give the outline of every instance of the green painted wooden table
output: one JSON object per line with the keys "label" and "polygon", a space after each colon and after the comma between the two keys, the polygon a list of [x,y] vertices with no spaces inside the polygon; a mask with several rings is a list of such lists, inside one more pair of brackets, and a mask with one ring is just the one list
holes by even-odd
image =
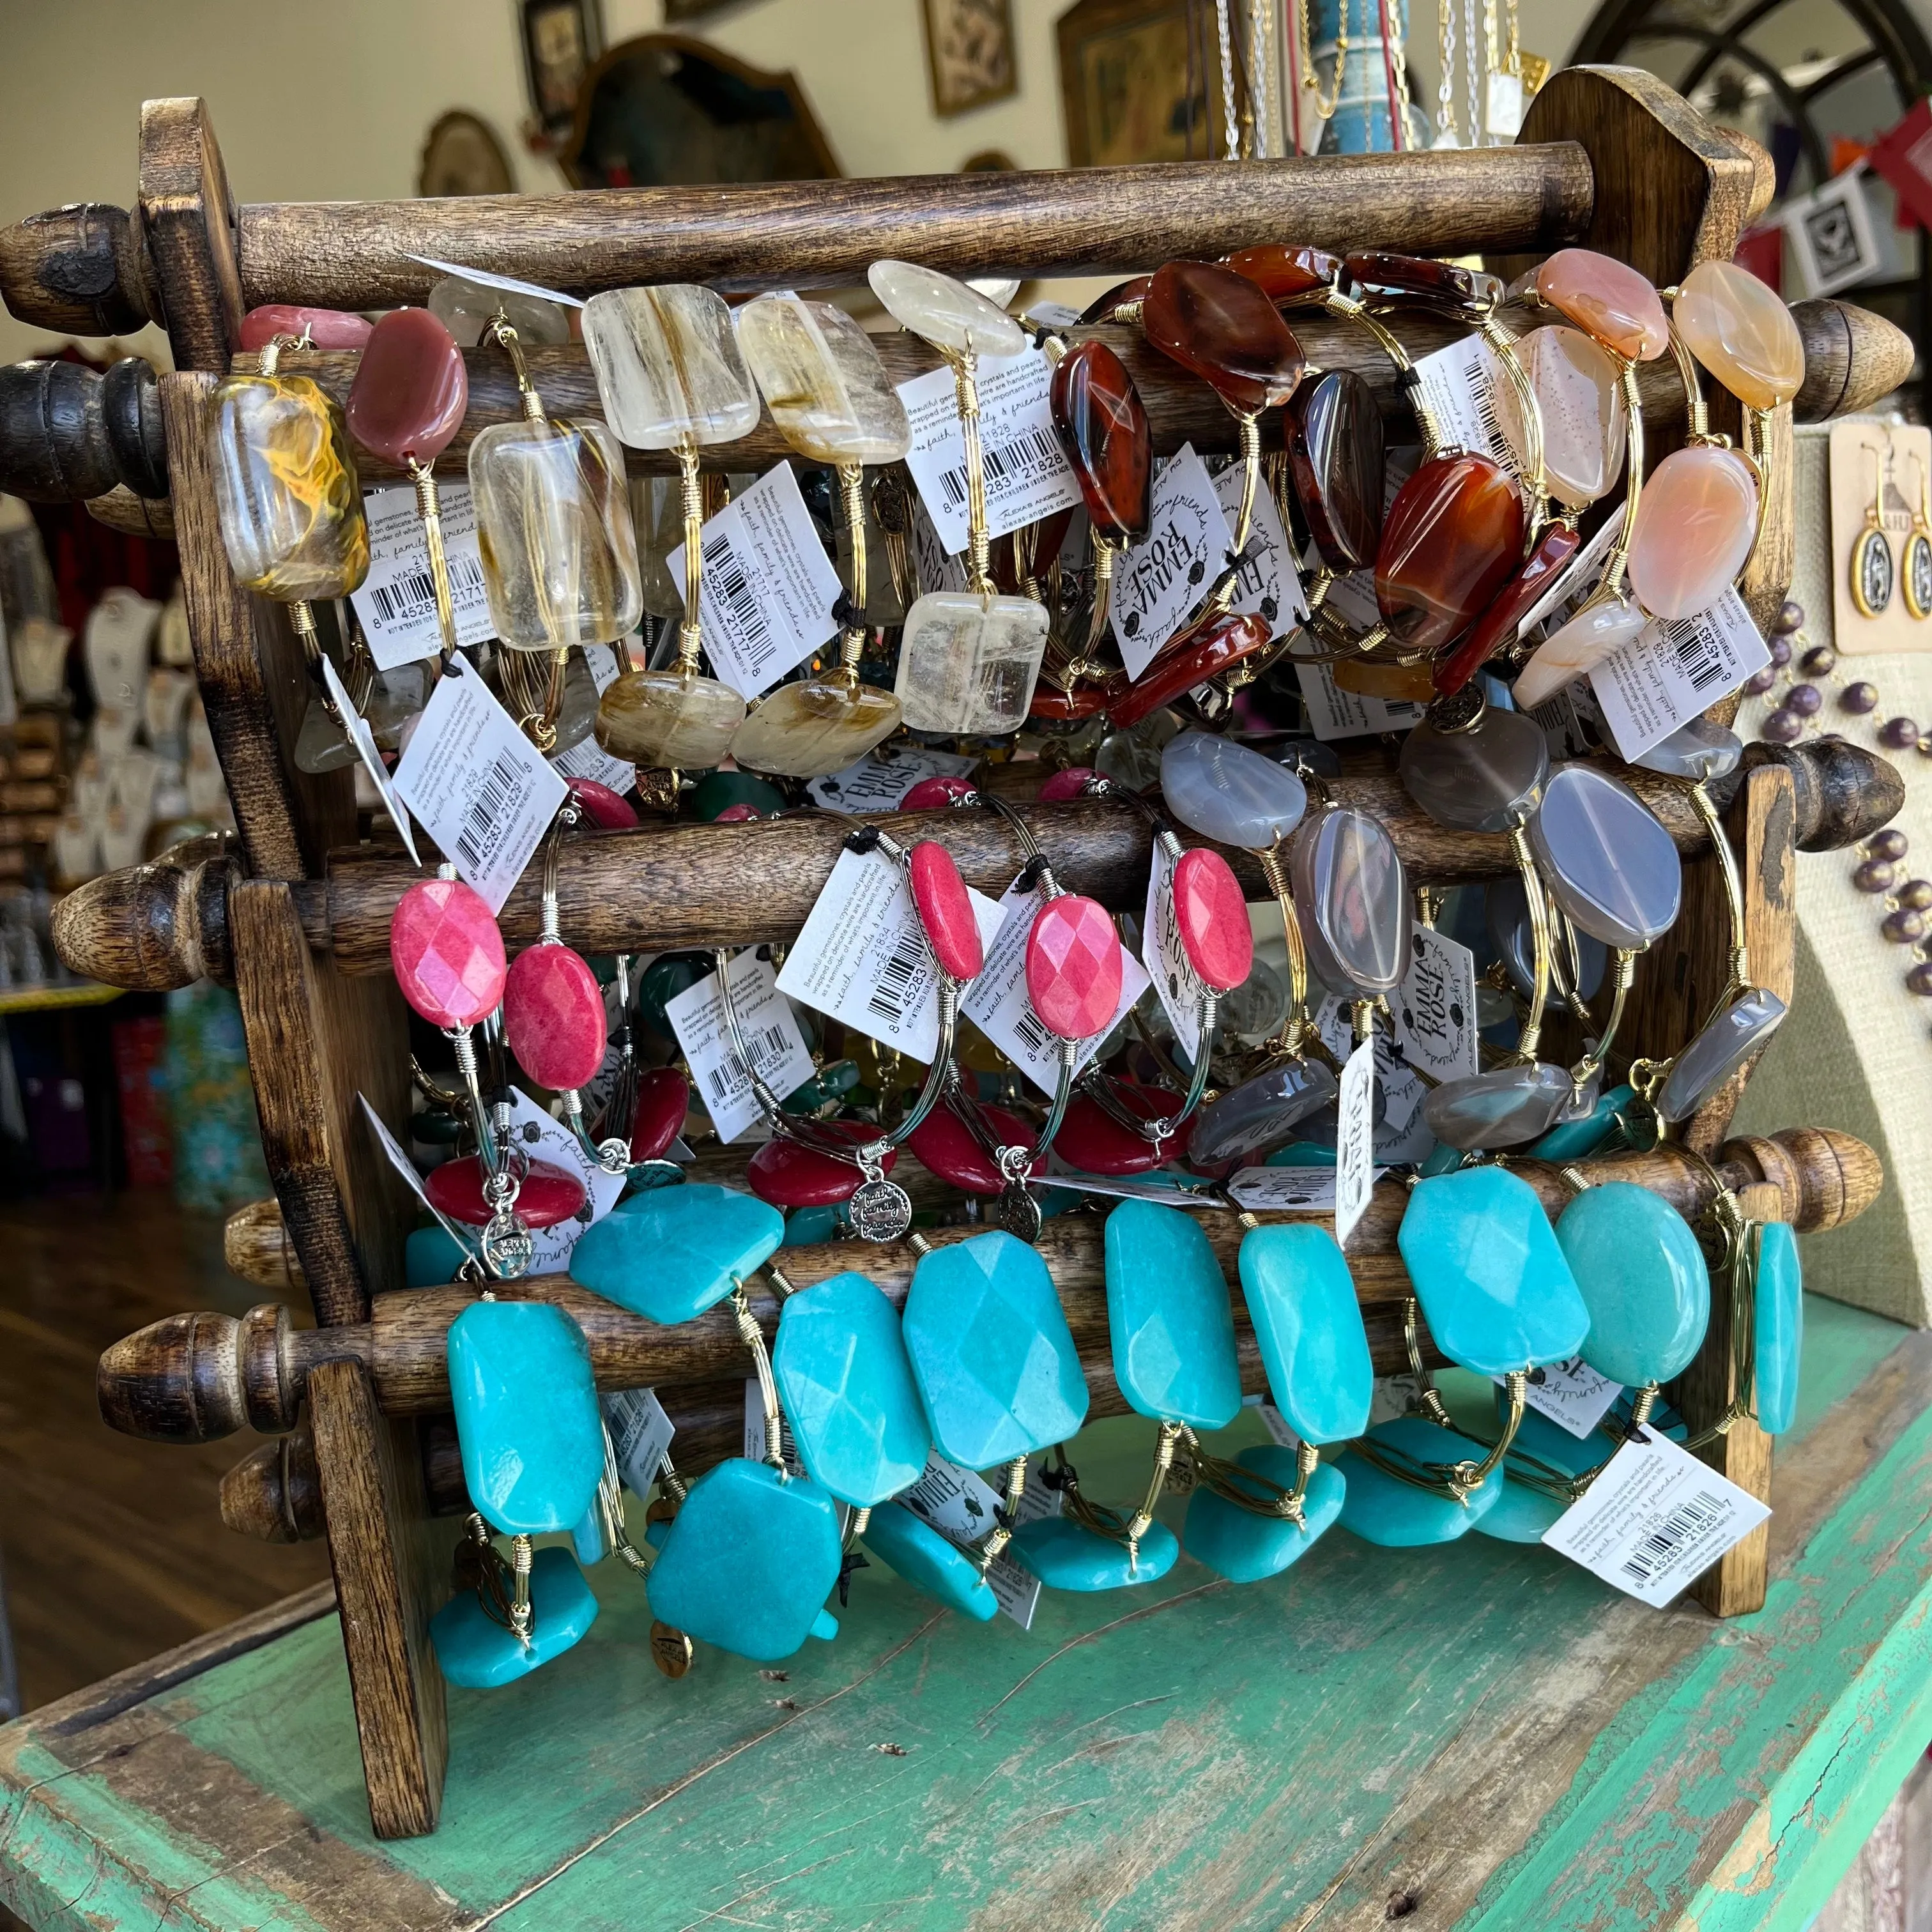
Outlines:
{"label": "green painted wooden table", "polygon": [[[1798,1932],[1825,1899],[1932,1732],[1932,1339],[1814,1298],[1808,1305],[1804,1410],[1778,1453],[1770,1596],[1762,1612],[1720,1625],[1695,1606],[1652,1612],[1550,1553],[1472,1537],[1430,1552],[1379,1552],[1336,1530],[1282,1579],[1236,1588],[1184,1558],[1162,1583],[1125,1595],[1045,1598],[1033,1630],[962,1624],[874,1567],[858,1576],[839,1640],[807,1646],[779,1677],[710,1650],[674,1684],[651,1664],[643,1592],[614,1563],[596,1573],[604,1614],[578,1651],[507,1691],[450,1694],[451,1765],[441,1829],[431,1838],[384,1845],[368,1834],[340,1639],[326,1588],[0,1730],[0,1896],[36,1928],[1323,1928],[1386,1925]],[[1089,1492],[1126,1494],[1144,1470],[1144,1438],[1124,1424],[1081,1456]]]}

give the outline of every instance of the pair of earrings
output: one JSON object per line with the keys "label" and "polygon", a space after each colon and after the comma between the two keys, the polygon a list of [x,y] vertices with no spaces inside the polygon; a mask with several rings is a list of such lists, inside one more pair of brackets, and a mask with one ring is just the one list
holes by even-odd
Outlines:
{"label": "pair of earrings", "polygon": [[1920,622],[1932,616],[1932,516],[1928,516],[1928,483],[1924,463],[1914,454],[1920,484],[1910,531],[1905,539],[1901,569],[1882,521],[1885,495],[1892,472],[1891,450],[1864,443],[1862,447],[1874,458],[1874,499],[1865,511],[1865,525],[1854,542],[1849,565],[1850,590],[1855,606],[1863,617],[1876,620],[1887,610],[1897,588],[1912,619]]}

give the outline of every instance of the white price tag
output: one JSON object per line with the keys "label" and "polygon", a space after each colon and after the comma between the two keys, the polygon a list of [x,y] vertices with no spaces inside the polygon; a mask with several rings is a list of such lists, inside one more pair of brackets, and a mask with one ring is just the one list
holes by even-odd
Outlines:
{"label": "white price tag", "polygon": [[1422,1402],[1423,1378],[1412,1372],[1408,1372],[1374,1378],[1369,1420],[1370,1429],[1414,1412]]}
{"label": "white price tag", "polygon": [[840,772],[808,781],[806,791],[815,803],[859,814],[886,812],[897,809],[914,787],[929,776],[967,776],[979,763],[976,755],[946,752],[900,740],[877,748]]}
{"label": "white price tag", "polygon": [[1618,754],[1630,763],[1666,736],[1736,690],[1772,659],[1736,589],[1727,589],[1716,604],[1689,620],[1652,622],[1590,672],[1591,686]]}
{"label": "white price tag", "polygon": [[1176,1041],[1191,1066],[1200,1049],[1200,1003],[1208,990],[1190,963],[1181,941],[1175,915],[1172,882],[1177,862],[1160,838],[1153,842],[1153,854],[1142,926],[1142,950],[1150,956],[1144,963],[1152,975],[1156,994],[1173,1029]]}
{"label": "white price tag", "polygon": [[[836,633],[832,610],[842,588],[807,510],[790,463],[782,461],[702,526],[700,609],[705,650],[717,678],[748,700],[760,696]],[[681,544],[666,562],[674,584],[682,586],[685,547]]]}
{"label": "white price tag", "polygon": [[[942,1456],[934,1450],[919,1480],[894,1498],[950,1541],[968,1550],[982,1542],[994,1528],[1002,1496],[977,1474]],[[1030,1628],[1041,1588],[1039,1580],[1010,1558],[1002,1555],[991,1566],[986,1578],[1003,1611],[1024,1629]],[[1038,1464],[1030,1464],[1014,1518],[1015,1526],[1060,1512],[1061,1496],[1044,1484]]]}
{"label": "white price tag", "polygon": [[368,721],[358,714],[332,660],[324,653],[321,661],[325,686],[363,766],[375,785],[384,806],[399,832],[412,862],[420,866],[422,862],[416,845],[409,812],[396,794],[388,772],[383,764]]}
{"label": "white price tag", "polygon": [[1663,1607],[1772,1514],[1768,1507],[1664,1436],[1646,1426],[1637,1439],[1624,1443],[1586,1493],[1544,1534],[1541,1540],[1613,1586],[1654,1607]]}
{"label": "white price tag", "polygon": [[1177,632],[1221,574],[1232,538],[1228,521],[1204,464],[1189,444],[1170,459],[1156,466],[1148,536],[1124,552],[1114,566],[1110,618],[1114,634],[1130,679],[1137,679]]}
{"label": "white price tag", "polygon": [[[1376,1160],[1388,1166],[1422,1160],[1436,1144],[1422,1116],[1429,1090],[1413,1069],[1396,1056],[1396,1042],[1388,1032],[1379,1028],[1375,1032],[1376,1089],[1382,1100],[1382,1118],[1373,1137]],[[1316,1007],[1314,1022],[1322,1040],[1337,1060],[1345,1059],[1352,1049],[1353,1036],[1350,1007],[1337,996],[1328,995]]]}
{"label": "white price tag", "polygon": [[1476,1016],[1474,956],[1468,949],[1432,928],[1418,926],[1413,928],[1411,966],[1391,1005],[1397,1037],[1406,1060],[1440,1082],[1472,1076],[1478,1071],[1478,1026]]}
{"label": "white price tag", "polygon": [[1520,130],[1524,116],[1524,88],[1520,76],[1504,71],[1492,71],[1488,74],[1484,126],[1492,144],[1514,141]]}
{"label": "white price tag", "polygon": [[[904,868],[881,851],[857,853],[842,850],[776,980],[780,992],[928,1066],[933,1060],[939,1041],[939,983]],[[983,946],[996,934],[1004,916],[998,903],[968,888]]]}
{"label": "white price tag", "polygon": [[[1576,1358],[1561,1364],[1547,1366],[1532,1372],[1526,1387],[1526,1404],[1580,1438],[1588,1436],[1616,1403],[1624,1385],[1610,1381]],[[1499,1386],[1504,1384],[1504,1377],[1492,1377]]]}
{"label": "white price tag", "polygon": [[600,1400],[604,1418],[610,1436],[619,1472],[624,1484],[640,1497],[645,1496],[658,1474],[660,1466],[674,1435],[674,1427],[652,1388],[622,1390],[603,1395]]}
{"label": "white price tag", "polygon": [[1580,548],[1518,624],[1518,638],[1528,637],[1534,627],[1553,613],[1573,602],[1579,603],[1597,586],[1605,560],[1622,527],[1621,510],[1613,513],[1597,532]]}
{"label": "white price tag", "polygon": [[[580,778],[601,784],[620,794],[630,791],[636,782],[635,765],[609,756],[598,743],[593,731],[568,749],[555,754],[550,760],[554,768],[567,778]],[[601,695],[620,675],[623,664],[618,647],[592,645],[584,648],[584,655],[597,690]]]}
{"label": "white price tag", "polygon": [[[1263,480],[1258,486],[1251,514],[1247,559],[1238,572],[1233,609],[1240,614],[1260,614],[1270,623],[1272,635],[1280,637],[1304,621],[1309,614],[1303,587],[1274,496]],[[1238,461],[1222,469],[1214,478],[1216,496],[1232,533],[1243,490],[1244,466]]]}
{"label": "white price tag", "polygon": [[1508,380],[1493,351],[1480,336],[1472,334],[1415,362],[1421,405],[1433,418],[1444,447],[1487,456],[1513,477],[1520,473],[1516,455],[1503,430],[1497,404],[1498,388]]}
{"label": "white price tag", "polygon": [[568,1129],[520,1088],[511,1091],[512,1114],[510,1139],[532,1159],[544,1160],[578,1176],[584,1183],[586,1200],[575,1216],[547,1228],[532,1231],[533,1254],[527,1273],[535,1274],[565,1272],[575,1244],[588,1227],[608,1214],[623,1194],[626,1175],[608,1172],[585,1151]]}
{"label": "white price tag", "polygon": [[[1042,1092],[1050,1096],[1058,1090],[1060,1041],[1045,1028],[1032,1008],[1024,979],[1026,943],[1042,901],[1039,891],[1022,892],[1011,887],[1000,902],[1003,922],[988,947],[983,969],[962,998],[962,1012]],[[1124,947],[1122,996],[1110,1023],[1100,1034],[1080,1044],[1076,1062],[1076,1075],[1093,1060],[1108,1034],[1148,986],[1149,977],[1138,961]]]}
{"label": "white price tag", "polygon": [[1025,312],[1025,320],[1038,327],[1058,330],[1068,328],[1081,323],[1082,312],[1064,304],[1050,301],[1036,302]]}
{"label": "white price tag", "polygon": [[[1054,426],[1049,400],[1052,369],[1040,351],[1028,349],[1017,357],[984,359],[977,366],[977,391],[988,536],[997,537],[1079,502],[1079,490]],[[967,548],[969,532],[964,446],[958,415],[956,382],[950,368],[943,367],[898,386],[913,436],[906,462],[945,551],[956,556]]]}
{"label": "white price tag", "polygon": [[1333,1166],[1292,1166],[1244,1168],[1234,1174],[1227,1184],[1228,1194],[1238,1206],[1254,1211],[1334,1213],[1335,1207],[1338,1170]]}
{"label": "white price tag", "polygon": [[[1378,698],[1342,691],[1336,685],[1329,663],[1295,662],[1296,675],[1314,736],[1324,742],[1408,729],[1422,719],[1426,707],[1412,700],[1385,700]],[[1332,589],[1329,602],[1335,602]]]}
{"label": "white price tag", "polygon": [[441,676],[394,771],[394,790],[467,883],[498,913],[567,794],[568,786],[520,731],[475,669],[458,657]]}
{"label": "white price tag", "polygon": [[1373,1186],[1374,1131],[1372,1112],[1376,1042],[1372,1037],[1352,1052],[1343,1069],[1340,1085],[1336,1192],[1336,1240],[1342,1249],[1368,1205]]}
{"label": "white price tag", "polygon": [[[694,1086],[706,1107],[722,1142],[730,1143],[762,1118],[746,1067],[733,1048],[725,1023],[716,972],[666,1002],[665,1012],[686,1058]],[[734,1008],[747,1052],[762,1078],[781,1098],[813,1077],[815,1070],[788,1000],[778,990],[773,968],[748,948],[731,960],[729,968]]]}
{"label": "white price tag", "polygon": [[[404,484],[366,491],[363,500],[371,557],[368,576],[350,598],[376,669],[386,670],[437,654],[442,645],[427,544],[413,486]],[[496,626],[488,608],[468,483],[452,481],[439,485],[439,517],[459,645],[470,646],[494,638]]]}

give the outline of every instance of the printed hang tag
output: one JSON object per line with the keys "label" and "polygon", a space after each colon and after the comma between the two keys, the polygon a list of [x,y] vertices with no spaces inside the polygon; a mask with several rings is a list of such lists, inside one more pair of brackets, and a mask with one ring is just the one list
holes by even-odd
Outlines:
{"label": "printed hang tag", "polygon": [[967,590],[968,580],[965,566],[958,556],[946,552],[922,499],[915,495],[912,501],[911,529],[912,554],[918,590],[922,593],[938,592],[960,592]]}
{"label": "printed hang tag", "polygon": [[1470,334],[1415,362],[1420,394],[1420,406],[1435,421],[1443,447],[1487,456],[1513,478],[1520,473],[1519,459],[1504,431],[1498,407],[1498,389],[1508,380],[1496,354],[1480,335]]}
{"label": "printed hang tag", "polygon": [[1335,1207],[1336,1243],[1343,1250],[1369,1204],[1374,1183],[1374,1125],[1372,1113],[1376,1043],[1372,1037],[1357,1047],[1345,1064],[1340,1084]]}
{"label": "printed hang tag", "polygon": [[[983,969],[962,998],[962,1012],[1042,1092],[1050,1096],[1058,1090],[1060,1040],[1046,1029],[1034,1010],[1025,987],[1025,946],[1042,898],[1037,890],[1027,892],[1011,886],[999,903],[1003,922],[988,947]],[[1076,1061],[1076,1075],[1091,1063],[1105,1040],[1150,984],[1148,974],[1132,953],[1122,947],[1123,992],[1112,1018],[1100,1034],[1079,1044]]]}
{"label": "printed hang tag", "polygon": [[[612,758],[602,749],[592,731],[567,750],[555,754],[550,761],[556,770],[567,778],[580,778],[603,785],[620,795],[632,790],[637,779],[634,764]],[[604,646],[584,646],[584,655],[599,696],[617,679],[628,661],[619,647]]]}
{"label": "printed hang tag", "polygon": [[[1576,1358],[1531,1372],[1526,1388],[1526,1404],[1579,1438],[1588,1437],[1616,1405],[1624,1387],[1604,1377]],[[1499,1387],[1504,1384],[1504,1377],[1492,1377]]]}
{"label": "printed hang tag", "polygon": [[[969,1552],[994,1528],[1003,1496],[976,1472],[947,1460],[933,1449],[920,1480],[893,1498],[950,1541]],[[1040,1580],[1004,1554],[988,1569],[986,1580],[1004,1612],[1024,1629],[1030,1629],[1041,1588]],[[1014,1518],[1015,1526],[1061,1512],[1061,1494],[1045,1485],[1040,1464],[1030,1464]]]}
{"label": "printed hang tag", "polygon": [[[1406,730],[1423,718],[1425,706],[1411,700],[1390,700],[1343,691],[1336,685],[1330,665],[1326,662],[1295,662],[1296,675],[1315,737],[1324,742]],[[1329,601],[1333,604],[1339,584],[1331,590]]]}
{"label": "printed hang tag", "polygon": [[[667,1001],[665,1012],[687,1064],[693,1084],[704,1101],[722,1142],[731,1143],[763,1117],[749,1076],[733,1047],[726,1026],[716,972]],[[762,1080],[782,1098],[813,1077],[815,1070],[789,1002],[778,990],[772,964],[749,948],[732,959],[728,969],[735,1011],[747,1052]]]}
{"label": "printed hang tag", "polygon": [[1626,763],[1632,762],[1671,733],[1732,692],[1771,662],[1770,653],[1735,588],[1730,588],[1708,609],[1684,620],[1654,620],[1590,672],[1590,686],[1618,753]]}
{"label": "printed hang tag", "polygon": [[[363,496],[371,561],[367,577],[350,597],[376,668],[385,671],[438,654],[442,646],[428,545],[413,486],[404,484],[370,490]],[[439,485],[439,518],[459,645],[469,646],[494,638],[496,629],[488,604],[470,491],[467,483],[452,481]]]}
{"label": "printed hang tag", "polygon": [[[1423,1160],[1436,1145],[1422,1114],[1430,1089],[1400,1055],[1397,1042],[1388,1031],[1378,1028],[1375,1034],[1376,1089],[1380,1096],[1382,1118],[1373,1134],[1376,1159],[1387,1166]],[[1339,1063],[1352,1051],[1353,1037],[1349,1006],[1336,995],[1326,996],[1316,1009],[1314,1022],[1318,1032]]]}
{"label": "printed hang tag", "polygon": [[1520,130],[1524,114],[1524,88],[1520,76],[1504,71],[1492,71],[1488,74],[1484,126],[1492,144],[1514,141]]}
{"label": "printed hang tag", "polygon": [[1050,301],[1036,302],[1026,310],[1024,320],[1037,327],[1062,331],[1080,325],[1082,317],[1080,311],[1064,304]]}
{"label": "printed hang tag", "polygon": [[1474,1076],[1478,1070],[1478,1026],[1476,1013],[1474,956],[1470,950],[1433,928],[1418,926],[1413,928],[1411,965],[1392,1004],[1396,1037],[1406,1062],[1439,1082]]}
{"label": "printed hang tag", "polygon": [[1105,1177],[1088,1174],[1067,1164],[1054,1149],[1048,1148],[1047,1174],[1053,1184],[1102,1198],[1142,1200],[1187,1209],[1222,1208],[1218,1187],[1178,1169],[1157,1169],[1139,1176]]}
{"label": "printed hang tag", "polygon": [[521,732],[477,672],[458,657],[441,676],[394,771],[394,790],[463,878],[496,913],[500,912],[567,794],[568,786]]}
{"label": "printed hang tag", "polygon": [[646,1496],[657,1478],[674,1435],[674,1426],[651,1388],[615,1390],[600,1396],[601,1408],[610,1436],[619,1473],[625,1485],[640,1498]]}
{"label": "printed hang tag", "polygon": [[[842,590],[788,461],[776,465],[702,526],[700,609],[704,648],[717,678],[748,701],[763,694],[836,634],[833,610]],[[682,586],[685,547],[680,544],[666,561],[673,582]]]}
{"label": "printed hang tag", "polygon": [[412,862],[420,866],[422,862],[416,848],[409,812],[395,793],[388,772],[382,762],[368,722],[357,712],[332,660],[324,652],[321,661],[325,686],[364,767],[373,782],[384,806],[399,832]]}
{"label": "printed hang tag", "polygon": [[[904,866],[879,850],[842,852],[777,977],[778,991],[928,1066],[932,1064],[939,1043],[939,982]],[[982,946],[990,944],[1004,917],[998,903],[968,888]]]}
{"label": "printed hang tag", "polygon": [[[1309,614],[1304,588],[1282,524],[1279,505],[1264,480],[1258,484],[1251,515],[1246,558],[1238,569],[1233,609],[1240,614],[1259,614],[1269,623],[1271,636],[1280,637],[1306,620]],[[1230,548],[1243,490],[1245,466],[1238,460],[1220,470],[1214,479],[1216,496],[1230,529]]]}
{"label": "printed hang tag", "polygon": [[1174,910],[1173,880],[1177,860],[1158,837],[1153,842],[1153,856],[1142,925],[1143,946],[1156,994],[1173,1029],[1176,1042],[1191,1066],[1201,1049],[1200,1003],[1208,991],[1192,965],[1182,945]]}
{"label": "printed hang tag", "polygon": [[577,1241],[588,1227],[610,1212],[623,1194],[626,1176],[607,1172],[584,1150],[569,1130],[520,1088],[511,1088],[512,1118],[508,1141],[532,1159],[544,1160],[578,1178],[586,1187],[586,1201],[576,1215],[550,1228],[532,1231],[533,1251],[528,1274],[564,1272]]}
{"label": "printed hang tag", "polygon": [[1769,1507],[1647,1425],[1619,1449],[1587,1492],[1544,1533],[1541,1540],[1610,1585],[1653,1607],[1663,1607],[1770,1516]]}
{"label": "printed hang tag", "polygon": [[1222,572],[1232,539],[1228,520],[1204,464],[1190,443],[1156,468],[1148,536],[1122,554],[1114,566],[1110,616],[1114,634],[1130,680],[1138,679],[1184,623]]}
{"label": "printed hang tag", "polygon": [[926,778],[938,776],[966,776],[980,762],[976,755],[948,752],[899,740],[878,747],[838,773],[812,779],[806,787],[808,796],[816,803],[860,814],[896,811],[910,790]]}
{"label": "printed hang tag", "polygon": [[[1079,490],[1055,429],[1049,404],[1052,368],[1040,350],[1028,349],[1017,357],[984,359],[979,363],[976,379],[988,533],[996,537],[1078,503]],[[969,539],[965,451],[958,412],[956,384],[951,368],[944,366],[897,386],[910,422],[913,440],[905,460],[945,552],[956,556],[965,550]]]}
{"label": "printed hang tag", "polygon": [[[1226,1184],[1228,1194],[1238,1206],[1254,1211],[1326,1214],[1336,1212],[1339,1168],[1324,1166],[1249,1167],[1238,1171]],[[1387,1170],[1376,1166],[1370,1175],[1371,1186]]]}

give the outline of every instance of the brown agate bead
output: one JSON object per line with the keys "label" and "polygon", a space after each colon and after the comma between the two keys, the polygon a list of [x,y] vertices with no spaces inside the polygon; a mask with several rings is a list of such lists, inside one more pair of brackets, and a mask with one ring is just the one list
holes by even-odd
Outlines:
{"label": "brown agate bead", "polygon": [[1521,559],[1525,512],[1513,482],[1499,466],[1481,454],[1452,452],[1425,461],[1399,491],[1385,518],[1374,574],[1378,608],[1392,636],[1413,649],[1436,650],[1454,640],[1497,596]]}
{"label": "brown agate bead", "polygon": [[1462,688],[1480,667],[1509,644],[1525,616],[1548,590],[1580,546],[1580,535],[1576,529],[1558,520],[1548,526],[1530,555],[1459,645],[1432,665],[1435,691],[1446,696]]}
{"label": "brown agate bead", "polygon": [[1353,251],[1345,258],[1344,267],[1350,280],[1369,296],[1407,296],[1461,308],[1483,310],[1494,307],[1502,299],[1503,284],[1498,278],[1444,262],[1389,252]]}
{"label": "brown agate bead", "polygon": [[1176,698],[1267,646],[1273,639],[1270,621],[1259,615],[1210,611],[1179,634],[1111,708],[1112,721],[1117,729],[1126,729]]}
{"label": "brown agate bead", "polygon": [[1384,489],[1385,432],[1376,398],[1368,382],[1350,371],[1328,371],[1299,389],[1284,410],[1285,432],[1294,494],[1324,566],[1346,574],[1372,563],[1382,526]]}
{"label": "brown agate bead", "polygon": [[1288,301],[1334,285],[1340,280],[1343,266],[1341,258],[1315,248],[1264,244],[1240,250],[1226,258],[1226,266],[1256,283],[1275,302]]}
{"label": "brown agate bead", "polygon": [[1237,416],[1253,416],[1290,397],[1300,381],[1306,364],[1297,341],[1268,296],[1250,280],[1217,264],[1182,260],[1167,263],[1154,275],[1144,302],[1143,326],[1148,342],[1206,381]]}
{"label": "brown agate bead", "polygon": [[1147,535],[1150,516],[1151,440],[1148,415],[1128,372],[1116,353],[1103,343],[1088,340],[1075,347],[1060,361],[1053,374],[1050,396],[1053,418],[1078,482],[1096,536],[1120,544],[1136,542]]}
{"label": "brown agate bead", "polygon": [[1123,305],[1144,299],[1153,278],[1142,274],[1114,285],[1090,304],[1079,318],[1083,325],[1103,323],[1112,320],[1116,310]]}
{"label": "brown agate bead", "polygon": [[347,400],[346,414],[350,429],[358,442],[380,458],[400,466],[412,459],[426,466],[442,452],[462,423],[468,397],[466,370],[460,350],[442,321],[426,308],[403,308],[382,316],[367,340]]}

